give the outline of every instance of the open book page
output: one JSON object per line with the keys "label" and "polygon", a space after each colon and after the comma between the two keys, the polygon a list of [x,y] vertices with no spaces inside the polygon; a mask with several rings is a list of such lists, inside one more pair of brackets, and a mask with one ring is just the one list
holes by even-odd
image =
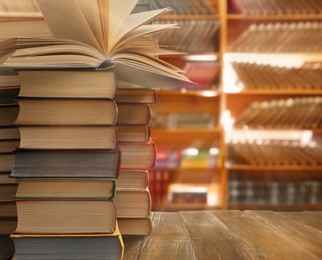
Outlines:
{"label": "open book page", "polygon": [[[51,31],[56,38],[69,39],[87,44],[99,50],[103,53],[103,50],[99,44],[95,36],[82,13],[81,10],[75,1],[65,0],[57,0],[53,1],[43,0],[36,0]],[[91,1],[92,3],[97,2],[95,1]]]}
{"label": "open book page", "polygon": [[128,0],[124,1],[116,0],[110,0],[109,20],[108,37],[108,52],[111,50],[116,43],[118,39],[118,37],[125,22],[128,18],[137,3],[137,0]]}

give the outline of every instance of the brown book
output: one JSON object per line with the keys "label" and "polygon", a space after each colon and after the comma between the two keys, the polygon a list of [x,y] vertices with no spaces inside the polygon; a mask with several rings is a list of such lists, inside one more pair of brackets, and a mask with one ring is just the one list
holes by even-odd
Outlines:
{"label": "brown book", "polygon": [[[19,91],[19,88],[17,87],[4,87],[0,85],[0,104],[9,104],[16,103],[15,99],[18,95]],[[1,78],[1,74],[0,76]]]}
{"label": "brown book", "polygon": [[18,149],[20,141],[19,139],[15,139],[1,140],[0,138],[0,153],[8,153],[13,152],[17,147]]}
{"label": "brown book", "polygon": [[114,233],[116,221],[115,205],[113,200],[103,199],[91,200],[69,199],[37,199],[19,199],[15,199],[17,207],[17,215],[19,220],[17,224],[16,233],[33,234],[70,234],[99,233]]}
{"label": "brown book", "polygon": [[18,72],[21,79],[21,86],[19,94],[20,97],[37,97],[42,98],[46,97],[51,98],[93,98],[114,99],[116,92],[116,82],[115,73],[110,70],[103,70],[99,71],[91,70],[20,70]]}
{"label": "brown book", "polygon": [[119,143],[119,147],[121,151],[121,164],[120,166],[122,170],[133,170],[148,169],[153,167],[155,163],[156,155],[156,148],[155,144],[151,141],[150,141],[146,143]]}
{"label": "brown book", "polygon": [[0,172],[0,183],[16,183],[16,179],[14,178],[10,178],[10,171],[8,172]]}
{"label": "brown book", "polygon": [[4,218],[0,218],[0,235],[9,235],[16,229],[17,223],[17,218],[15,217],[8,217],[10,218],[5,217]]}
{"label": "brown book", "polygon": [[19,128],[21,137],[20,144],[20,148],[37,149],[115,149],[117,142],[117,131],[115,126],[20,126]]}
{"label": "brown book", "polygon": [[17,183],[0,183],[0,202],[3,201],[13,201],[13,197],[16,193],[17,189]]}
{"label": "brown book", "polygon": [[118,189],[117,187],[116,194],[116,198],[115,198],[117,217],[119,218],[130,217],[132,218],[149,217],[151,212],[151,201],[150,194],[148,189]]}
{"label": "brown book", "polygon": [[149,138],[150,140],[151,134],[150,127],[147,125],[117,125],[117,139],[119,143],[132,143],[130,142],[137,143],[143,143],[148,142]]}
{"label": "brown book", "polygon": [[42,99],[20,98],[18,101],[20,109],[18,117],[16,121],[16,125],[111,125],[115,124],[117,117],[117,106],[113,100],[89,99]]}
{"label": "brown book", "polygon": [[[0,202],[0,219],[4,217],[8,218],[9,217],[15,217],[17,216],[17,212],[16,205],[14,201],[7,201],[5,202]],[[1,223],[1,219],[0,221]]]}
{"label": "brown book", "polygon": [[145,104],[141,104],[137,103],[138,104],[121,103],[117,103],[118,111],[117,121],[116,124],[119,125],[124,125],[122,124],[129,125],[146,125],[149,123],[150,119],[150,109],[149,105]]}
{"label": "brown book", "polygon": [[0,153],[0,172],[10,172],[12,169],[13,164],[14,160],[14,156],[13,153]]}
{"label": "brown book", "polygon": [[121,189],[124,188],[137,188],[144,189],[148,187],[149,183],[149,174],[147,170],[120,170],[120,172],[117,181],[117,187]]}
{"label": "brown book", "polygon": [[19,139],[20,137],[19,129],[18,128],[13,126],[8,126],[10,127],[0,127],[0,138],[1,140],[14,139]]}
{"label": "brown book", "polygon": [[156,92],[154,89],[148,88],[118,88],[115,100],[118,103],[138,103],[151,104],[155,104],[157,100]]}
{"label": "brown book", "polygon": [[16,120],[19,112],[19,106],[16,104],[13,104],[9,105],[0,105],[0,126],[12,126]]}
{"label": "brown book", "polygon": [[124,235],[145,235],[143,236],[150,234],[152,227],[151,219],[147,217],[145,218],[117,218],[121,234]]}
{"label": "brown book", "polygon": [[15,152],[15,158],[11,175],[11,177],[17,178],[34,177],[42,178],[43,177],[74,177],[78,178],[82,177],[95,178],[117,178],[119,170],[120,151],[118,149],[114,150],[26,150],[20,149]]}
{"label": "brown book", "polygon": [[116,181],[115,179],[99,178],[54,178],[24,178],[20,179],[17,179],[19,185],[16,193],[15,194],[15,198],[81,198],[110,199],[114,197],[115,193]]}
{"label": "brown book", "polygon": [[67,234],[63,235],[57,234],[21,234],[15,233],[11,235],[15,246],[15,259],[24,259],[28,258],[35,259],[42,259],[45,255],[50,259],[63,259],[61,260],[71,259],[122,259],[124,251],[124,246],[121,234],[117,225],[113,233],[105,234]]}

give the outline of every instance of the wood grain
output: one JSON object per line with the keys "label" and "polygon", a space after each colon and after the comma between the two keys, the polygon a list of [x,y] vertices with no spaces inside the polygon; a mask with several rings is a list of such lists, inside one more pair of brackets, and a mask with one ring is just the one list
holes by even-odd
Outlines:
{"label": "wood grain", "polygon": [[152,230],[151,234],[144,239],[139,257],[139,259],[164,259],[168,260],[173,259],[187,259],[191,260],[198,259],[194,251],[192,243],[190,240],[189,234],[183,222],[178,213],[163,213],[157,212],[152,214]]}

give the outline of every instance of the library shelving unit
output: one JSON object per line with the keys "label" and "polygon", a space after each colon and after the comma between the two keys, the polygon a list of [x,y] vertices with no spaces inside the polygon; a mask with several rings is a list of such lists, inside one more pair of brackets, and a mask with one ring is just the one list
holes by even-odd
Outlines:
{"label": "library shelving unit", "polygon": [[[308,84],[310,75],[316,75],[321,78],[322,47],[314,45],[314,38],[321,37],[321,28],[314,32],[315,28],[320,28],[322,19],[321,5],[316,9],[305,9],[306,1],[297,1],[299,6],[293,6],[290,1],[270,1],[273,6],[262,0],[256,2],[252,10],[248,5],[246,0],[225,1],[227,13],[222,21],[222,27],[226,34],[223,76],[223,90],[221,95],[223,112],[229,119],[224,132],[226,145],[224,149],[225,165],[223,175],[227,176],[227,207],[233,209],[311,210],[322,209],[321,193],[322,171],[321,160],[312,158],[317,154],[321,155],[321,116],[316,111],[316,120],[313,112],[319,109],[322,94],[321,81],[316,85],[312,83]],[[313,151],[313,155],[307,156],[307,150]],[[248,38],[253,29],[253,39]]]}
{"label": "library shelving unit", "polygon": [[[159,44],[174,47],[182,46],[178,50],[187,52],[187,54],[174,57],[164,57],[165,60],[185,70],[188,77],[200,85],[195,88],[159,90],[157,93],[158,103],[152,106],[152,135],[158,149],[158,156],[155,170],[151,174],[151,185],[154,210],[174,211],[188,209],[212,209],[225,207],[224,190],[225,180],[222,174],[221,148],[223,144],[222,133],[220,126],[221,97],[218,89],[220,82],[220,76],[222,56],[221,35],[221,3],[217,0],[201,1],[164,1],[168,4],[173,4],[173,12],[161,18],[159,22],[171,22],[178,23],[181,29],[176,30],[172,35],[160,35]],[[152,8],[154,3],[162,3],[163,1],[152,1]],[[175,6],[180,6],[182,10],[176,10]]]}

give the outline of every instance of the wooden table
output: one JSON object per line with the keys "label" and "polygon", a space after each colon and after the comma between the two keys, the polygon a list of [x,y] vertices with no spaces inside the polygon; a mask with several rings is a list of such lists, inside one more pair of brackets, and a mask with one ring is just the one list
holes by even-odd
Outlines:
{"label": "wooden table", "polygon": [[221,211],[191,211],[174,213],[156,212],[152,214],[153,229],[150,235],[145,237],[132,236],[124,237],[125,249],[124,259],[157,260],[183,259],[181,260],[200,259],[210,260],[217,259],[282,259],[299,259],[303,260],[322,259],[322,212],[289,212],[225,210]]}

